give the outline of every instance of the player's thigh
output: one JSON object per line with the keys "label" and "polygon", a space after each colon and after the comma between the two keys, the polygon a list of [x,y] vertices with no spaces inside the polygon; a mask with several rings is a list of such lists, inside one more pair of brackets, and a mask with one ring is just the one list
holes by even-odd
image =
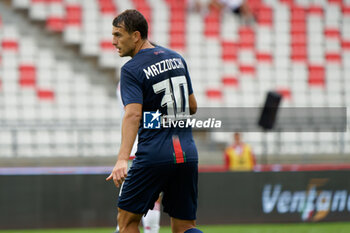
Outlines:
{"label": "player's thigh", "polygon": [[161,188],[162,175],[159,175],[158,169],[152,168],[135,168],[131,167],[129,171],[127,177],[122,186],[119,198],[118,205],[119,208],[133,213],[140,214],[145,214],[149,209],[153,209],[155,203],[159,196]]}
{"label": "player's thigh", "polygon": [[118,208],[118,214],[117,219],[119,228],[124,228],[131,225],[135,225],[138,226],[141,220],[142,216],[142,214],[136,214],[122,209]]}
{"label": "player's thigh", "polygon": [[183,220],[171,217],[171,224],[172,232],[175,233],[182,233],[189,229],[194,228],[196,227],[196,223],[195,220]]}

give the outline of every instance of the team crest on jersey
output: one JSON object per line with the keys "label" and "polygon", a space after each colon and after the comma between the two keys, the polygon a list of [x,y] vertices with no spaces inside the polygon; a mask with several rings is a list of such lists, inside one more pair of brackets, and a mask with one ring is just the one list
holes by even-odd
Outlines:
{"label": "team crest on jersey", "polygon": [[143,128],[148,129],[160,129],[161,127],[161,117],[160,119],[161,114],[159,111],[159,110],[155,111],[145,111],[143,114]]}

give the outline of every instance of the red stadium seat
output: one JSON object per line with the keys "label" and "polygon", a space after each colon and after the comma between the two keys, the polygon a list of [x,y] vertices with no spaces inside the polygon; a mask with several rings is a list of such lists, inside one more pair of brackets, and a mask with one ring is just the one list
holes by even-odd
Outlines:
{"label": "red stadium seat", "polygon": [[99,0],[98,3],[99,1],[100,12],[103,14],[109,14],[116,15],[117,12],[116,7],[113,1],[111,0]]}
{"label": "red stadium seat", "polygon": [[210,99],[222,99],[222,91],[218,89],[212,88],[210,88],[206,90],[206,96]]}
{"label": "red stadium seat", "polygon": [[290,31],[291,39],[291,58],[292,62],[302,62],[302,63],[306,62],[307,58],[307,47],[306,42],[307,44],[306,23],[306,8],[300,6],[292,5],[290,11],[291,9],[291,27]]}
{"label": "red stadium seat", "polygon": [[179,1],[175,1],[167,0],[168,4],[170,8],[170,22],[171,26],[170,27],[170,47],[174,49],[180,50],[184,50],[186,45],[185,40],[185,30],[186,24],[185,26],[186,15],[185,8],[182,6],[186,5],[184,0]]}
{"label": "red stadium seat", "polygon": [[111,40],[104,40],[100,42],[100,47],[103,51],[108,50],[115,50],[115,49],[114,45],[113,45]]}
{"label": "red stadium seat", "polygon": [[37,91],[37,95],[40,100],[52,100],[50,101],[54,100],[54,98],[55,96],[53,91],[44,89],[38,89]]}
{"label": "red stadium seat", "polygon": [[181,50],[183,50],[185,47],[185,36],[184,32],[181,33],[177,32],[173,32],[169,35],[173,38],[170,41],[170,47],[174,49]]}
{"label": "red stadium seat", "polygon": [[204,21],[205,23],[205,27],[204,32],[205,36],[210,37],[214,37],[218,38],[220,34],[220,11],[217,10],[213,8],[211,8],[209,14],[205,17]]}
{"label": "red stadium seat", "polygon": [[350,15],[350,6],[345,6],[345,4],[342,8],[342,13],[345,15]]}
{"label": "red stadium seat", "polygon": [[226,76],[222,77],[222,83],[226,86],[234,87],[238,87],[238,83],[239,85],[237,78],[233,76]]}
{"label": "red stadium seat", "polygon": [[326,28],[324,31],[325,37],[330,38],[340,38],[340,33],[338,28]]}
{"label": "red stadium seat", "polygon": [[264,52],[257,52],[256,55],[256,60],[259,62],[268,63],[272,63],[273,59],[272,60],[272,55],[268,53]]}
{"label": "red stadium seat", "polygon": [[237,55],[238,47],[237,43],[233,42],[226,41],[222,41],[221,43],[222,49],[222,59],[225,61],[236,61],[237,59]]}
{"label": "red stadium seat", "polygon": [[311,5],[307,10],[309,14],[316,15],[323,15],[324,11],[323,13],[323,8],[321,6],[315,5]]}
{"label": "red stadium seat", "polygon": [[291,17],[293,22],[301,21],[305,21],[306,17],[306,9],[303,7],[296,6],[292,6],[291,9]]}
{"label": "red stadium seat", "polygon": [[341,45],[342,47],[342,49],[346,50],[350,50],[350,41],[345,41],[343,40]]}
{"label": "red stadium seat", "polygon": [[220,33],[220,31],[219,24],[218,24],[211,22],[206,21],[205,34],[204,32],[205,36],[209,37],[213,37],[218,38]]}
{"label": "red stadium seat", "polygon": [[291,35],[291,40],[292,46],[306,46],[307,39],[307,35],[304,33],[295,33]]}
{"label": "red stadium seat", "polygon": [[247,1],[249,5],[251,8],[260,7],[260,5],[261,5],[263,0],[249,0]]}
{"label": "red stadium seat", "polygon": [[292,46],[292,49],[291,58],[293,62],[306,62],[307,54],[307,49],[305,45],[295,45],[297,46]]}
{"label": "red stadium seat", "polygon": [[64,28],[65,24],[64,19],[61,17],[55,16],[51,16],[47,19],[46,24],[46,28],[51,31],[58,32],[62,32]]}
{"label": "red stadium seat", "polygon": [[255,66],[253,65],[244,65],[243,64],[239,65],[239,67],[240,73],[245,74],[254,74],[255,72]]}
{"label": "red stadium seat", "polygon": [[255,45],[255,34],[253,29],[249,27],[241,27],[239,30],[239,43],[240,47],[244,48],[248,48],[253,49]]}
{"label": "red stadium seat", "polygon": [[263,25],[272,26],[273,18],[273,11],[271,7],[265,6],[261,6],[258,10],[257,17],[257,21],[259,25]]}
{"label": "red stadium seat", "polygon": [[172,33],[177,34],[181,34],[185,35],[185,23],[184,21],[180,21],[174,20],[176,21],[171,21],[172,28],[171,26],[170,31],[171,35]]}
{"label": "red stadium seat", "polygon": [[284,99],[290,100],[292,97],[291,92],[289,88],[277,88],[276,92],[277,91],[280,95],[281,94]]}
{"label": "red stadium seat", "polygon": [[335,4],[342,5],[343,1],[344,0],[328,0],[329,3],[334,3]]}
{"label": "red stadium seat", "polygon": [[171,11],[172,9],[171,16],[171,20],[178,22],[176,21],[183,21],[183,22],[185,21],[185,17],[186,17],[185,11],[182,10],[184,9],[177,9],[173,6],[171,6]]}
{"label": "red stadium seat", "polygon": [[294,21],[292,19],[291,26],[291,34],[295,34],[306,33],[306,24],[305,20],[303,21],[298,21],[300,20]]}
{"label": "red stadium seat", "polygon": [[33,65],[24,65],[24,64],[19,66],[19,72],[20,70],[19,76],[20,74],[19,80],[19,84],[23,87],[34,87],[36,84],[36,67]]}
{"label": "red stadium seat", "polygon": [[82,13],[81,10],[81,6],[79,5],[67,5],[66,8],[66,21],[67,25],[81,26],[81,17]]}
{"label": "red stadium seat", "polygon": [[248,38],[254,37],[255,34],[253,29],[251,27],[243,26],[239,28],[239,32],[238,32],[240,37],[243,38],[247,37]]}
{"label": "red stadium seat", "polygon": [[173,10],[177,11],[176,10],[184,11],[185,9],[186,4],[186,0],[165,0],[172,6]]}
{"label": "red stadium seat", "polygon": [[293,6],[294,4],[294,0],[280,0],[280,2],[288,5],[289,6]]}
{"label": "red stadium seat", "polygon": [[19,48],[17,40],[11,39],[3,39],[2,42],[2,48],[3,50],[7,50],[18,51],[18,46]]}
{"label": "red stadium seat", "polygon": [[323,66],[311,65],[309,67],[309,75],[308,82],[310,86],[325,86],[325,71]]}
{"label": "red stadium seat", "polygon": [[326,60],[327,62],[331,62],[340,63],[341,61],[341,55],[339,53],[329,52],[327,54],[326,52],[325,58],[326,56]]}

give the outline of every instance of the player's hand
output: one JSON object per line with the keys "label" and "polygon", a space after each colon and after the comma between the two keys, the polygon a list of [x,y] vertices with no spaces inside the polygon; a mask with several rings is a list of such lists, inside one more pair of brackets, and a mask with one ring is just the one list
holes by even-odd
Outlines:
{"label": "player's hand", "polygon": [[106,179],[108,181],[113,179],[113,181],[117,188],[121,187],[120,186],[124,181],[127,176],[127,172],[128,160],[124,160],[118,159],[111,173]]}

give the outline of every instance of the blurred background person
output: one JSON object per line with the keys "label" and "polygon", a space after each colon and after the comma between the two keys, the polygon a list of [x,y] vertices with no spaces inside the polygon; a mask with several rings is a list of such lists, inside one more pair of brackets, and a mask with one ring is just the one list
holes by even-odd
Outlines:
{"label": "blurred background person", "polygon": [[256,165],[256,160],[254,155],[250,146],[242,141],[242,138],[241,133],[237,132],[233,134],[233,144],[226,148],[224,155],[225,166],[227,170],[236,171],[251,171],[253,170],[255,165]]}
{"label": "blurred background person", "polygon": [[227,9],[241,18],[242,22],[242,23],[250,25],[254,22],[254,16],[252,11],[247,1],[243,0],[211,0],[209,3],[209,7],[212,7],[220,9],[220,10]]}

